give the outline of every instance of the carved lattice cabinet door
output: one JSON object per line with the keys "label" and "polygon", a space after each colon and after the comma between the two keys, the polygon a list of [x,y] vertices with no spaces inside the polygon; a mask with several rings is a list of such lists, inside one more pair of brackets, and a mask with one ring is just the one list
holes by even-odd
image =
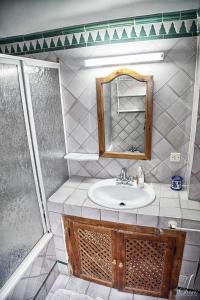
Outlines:
{"label": "carved lattice cabinet door", "polygon": [[113,274],[115,266],[115,260],[113,264],[113,247],[114,231],[110,228],[106,228],[102,226],[98,226],[86,224],[79,222],[68,222],[68,252],[74,275],[87,280],[92,281],[109,286],[114,286],[114,278]]}
{"label": "carved lattice cabinet door", "polygon": [[158,297],[164,297],[168,298],[170,292],[171,278],[173,266],[175,250],[176,248],[176,237],[166,235],[165,233],[156,235],[157,234],[128,233],[124,233],[121,231],[118,236],[120,248],[119,252],[120,256],[118,264],[118,285],[120,290],[131,292],[138,294],[143,294]]}

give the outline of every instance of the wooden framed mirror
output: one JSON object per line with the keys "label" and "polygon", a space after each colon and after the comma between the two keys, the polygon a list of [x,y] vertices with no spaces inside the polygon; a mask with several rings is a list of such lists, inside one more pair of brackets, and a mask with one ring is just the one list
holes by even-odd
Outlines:
{"label": "wooden framed mirror", "polygon": [[144,76],[132,70],[123,68],[115,71],[105,77],[100,78],[96,78],[97,102],[98,123],[99,143],[99,150],[100,156],[107,157],[142,160],[151,160],[152,129],[153,95],[153,76]]}

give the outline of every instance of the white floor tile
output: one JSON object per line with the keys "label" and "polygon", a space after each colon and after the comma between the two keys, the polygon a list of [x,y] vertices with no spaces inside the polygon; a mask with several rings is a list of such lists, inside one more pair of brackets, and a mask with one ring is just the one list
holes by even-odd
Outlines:
{"label": "white floor tile", "polygon": [[53,292],[49,292],[46,298],[44,299],[47,300],[51,300],[52,296],[53,296]]}
{"label": "white floor tile", "polygon": [[105,286],[101,285],[91,282],[89,285],[88,289],[86,294],[89,296],[94,298],[95,300],[98,297],[102,298],[103,300],[107,300],[109,296],[110,292],[110,288]]}
{"label": "white floor tile", "polygon": [[86,291],[89,285],[89,282],[85,280],[71,276],[69,279],[65,288],[69,290],[74,290],[72,291],[78,292],[82,294],[86,293]]}
{"label": "white floor tile", "polygon": [[111,289],[111,294],[110,292],[109,300],[131,300],[135,299],[133,298],[133,294],[129,293],[127,293],[121,292],[116,289]]}
{"label": "white floor tile", "polygon": [[136,300],[156,300],[159,298],[155,297],[152,297],[144,295],[139,295],[135,294],[133,299]]}
{"label": "white floor tile", "polygon": [[58,289],[62,289],[66,288],[67,282],[68,284],[69,277],[65,275],[61,274],[57,277],[57,278],[49,292],[49,293],[53,293],[54,291]]}

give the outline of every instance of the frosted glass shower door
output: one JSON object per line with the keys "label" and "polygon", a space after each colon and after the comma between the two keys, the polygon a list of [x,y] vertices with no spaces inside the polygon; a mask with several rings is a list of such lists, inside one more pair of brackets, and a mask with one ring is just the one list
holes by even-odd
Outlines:
{"label": "frosted glass shower door", "polygon": [[26,110],[26,105],[23,90],[23,84],[21,72],[20,62],[13,59],[6,59],[0,58],[0,289],[6,281],[16,269],[31,250],[44,234],[45,229],[41,215],[38,200],[39,196],[37,188],[34,167],[33,154],[30,142],[30,134]]}
{"label": "frosted glass shower door", "polygon": [[25,78],[26,89],[31,93],[28,96],[28,102],[30,117],[34,123],[32,131],[35,131],[35,143],[36,141],[35,149],[37,149],[38,157],[38,169],[41,173],[40,179],[41,188],[44,194],[44,203],[68,178],[68,171],[67,162],[64,158],[66,151],[64,132],[64,128],[62,112],[60,87],[59,76],[59,65],[56,63],[45,62],[31,60],[24,62]]}

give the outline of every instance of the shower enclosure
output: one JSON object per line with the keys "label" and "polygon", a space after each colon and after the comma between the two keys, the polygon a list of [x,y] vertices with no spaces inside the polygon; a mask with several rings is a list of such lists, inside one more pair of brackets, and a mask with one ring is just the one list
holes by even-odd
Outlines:
{"label": "shower enclosure", "polygon": [[35,245],[50,231],[46,207],[46,201],[54,192],[59,187],[68,179],[68,171],[67,164],[64,158],[66,151],[60,87],[59,64],[23,58],[11,57],[13,56],[0,55],[0,288],[2,287],[19,266]]}

